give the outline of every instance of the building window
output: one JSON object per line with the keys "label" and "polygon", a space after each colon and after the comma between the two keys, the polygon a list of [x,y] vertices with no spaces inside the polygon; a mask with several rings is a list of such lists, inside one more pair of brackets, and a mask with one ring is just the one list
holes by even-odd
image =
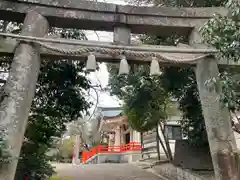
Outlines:
{"label": "building window", "polygon": [[165,125],[165,133],[166,137],[170,140],[181,140],[182,138],[182,131],[181,126],[177,125]]}

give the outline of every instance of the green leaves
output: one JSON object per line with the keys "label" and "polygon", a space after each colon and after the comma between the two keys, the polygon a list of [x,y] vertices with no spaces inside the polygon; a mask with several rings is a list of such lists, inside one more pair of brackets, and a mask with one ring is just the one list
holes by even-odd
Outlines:
{"label": "green leaves", "polygon": [[224,58],[226,58],[230,60],[237,61],[239,60],[239,46],[240,36],[238,22],[235,21],[231,18],[227,17],[223,17],[219,15],[215,15],[214,19],[209,20],[200,30],[205,42],[212,45],[213,46],[221,52],[219,53],[221,53],[219,57]]}
{"label": "green leaves", "polygon": [[[86,100],[85,91],[90,88],[90,83],[86,78],[86,73],[84,69],[84,65],[81,62],[65,60],[58,61],[54,61],[47,59],[43,59],[42,62],[34,99],[32,103],[31,112],[29,116],[28,125],[25,135],[26,141],[23,145],[19,162],[17,169],[16,180],[21,180],[25,178],[25,174],[29,175],[29,179],[40,180],[47,179],[47,177],[52,175],[53,169],[49,163],[49,158],[46,154],[53,145],[53,141],[52,137],[60,137],[66,131],[66,123],[73,121],[75,121],[82,116],[83,112],[87,111],[91,104]],[[84,38],[84,34],[78,30],[63,29],[65,30],[55,28],[54,33],[59,34],[65,38],[73,38],[80,39]]]}
{"label": "green leaves", "polygon": [[[228,0],[225,4],[229,11],[228,16],[215,15],[213,19],[209,20],[201,29],[201,33],[203,37],[205,42],[215,47],[220,51],[219,58],[224,58],[229,60],[227,61],[232,61],[237,62],[240,58],[240,26],[239,22],[240,18],[240,5],[238,1],[232,0]],[[219,74],[221,86],[222,86],[221,101],[223,105],[233,112],[237,109],[239,109],[239,104],[237,100],[236,92],[236,88],[239,83],[237,79],[232,77],[239,72],[239,68],[235,68],[221,69],[220,76]]]}
{"label": "green leaves", "polygon": [[173,97],[178,100],[180,113],[178,115],[180,116],[182,113],[182,117],[179,122],[181,125],[183,134],[187,137],[190,143],[195,146],[203,146],[208,145],[204,121],[202,114],[201,106],[197,87],[194,70],[192,68],[174,67],[169,67],[164,69],[162,77],[164,88],[167,92],[170,92]]}
{"label": "green leaves", "polygon": [[[231,61],[238,61],[240,57],[240,35],[239,22],[240,8],[238,1],[230,0],[190,0],[186,1],[166,0],[139,0],[134,3],[145,3],[147,4],[151,3],[157,6],[193,7],[209,7],[226,5],[229,10],[228,16],[221,16],[217,14],[210,20],[200,30],[205,43],[207,43],[218,49],[220,53],[217,58],[225,58]],[[184,134],[188,136],[188,140],[194,145],[208,145],[205,128],[204,119],[202,115],[202,111],[194,72],[192,68],[182,68],[170,67],[162,69],[163,73],[161,79],[161,85],[165,91],[171,93],[171,95],[179,101],[179,109],[182,111],[183,117],[180,121]],[[232,77],[240,71],[236,68],[234,69],[221,69],[219,77],[221,82],[222,88],[221,100],[224,106],[226,106],[231,111],[239,109],[239,103],[236,97],[236,90],[239,90],[239,82]],[[169,37],[165,38],[161,37],[150,37],[142,36],[142,42],[149,44],[174,45],[183,37]],[[110,85],[114,84],[113,92],[118,92],[119,97],[124,97],[119,87],[128,86],[128,90],[126,92],[130,93],[132,97],[136,97],[134,91],[131,91],[131,86],[135,87],[135,81],[132,81],[131,85],[125,85],[129,83],[130,77],[129,77],[122,81],[117,81],[115,77],[113,77],[115,84],[110,81]],[[138,111],[133,110],[128,112],[134,122],[138,122],[138,124],[144,123],[144,120],[141,121],[135,117],[141,116],[137,114]],[[136,80],[138,80],[143,74],[135,72],[135,76],[130,76]],[[143,107],[146,108],[147,104]],[[135,103],[135,98],[133,100]]]}
{"label": "green leaves", "polygon": [[220,82],[222,87],[221,99],[222,105],[226,107],[231,111],[233,112],[239,109],[239,103],[237,99],[238,99],[236,93],[236,88],[239,83],[240,82],[236,82],[238,81],[233,80],[231,74],[230,74],[226,71],[219,75],[221,80]]}
{"label": "green leaves", "polygon": [[125,111],[128,116],[128,120],[129,120],[131,126],[135,129],[141,132],[147,131],[152,129],[157,126],[158,122],[162,120],[165,120],[166,117],[165,106],[166,99],[168,98],[167,94],[163,90],[158,77],[149,77],[145,76],[143,77],[139,77],[139,82],[133,85],[134,89],[132,95],[125,98]]}
{"label": "green leaves", "polygon": [[228,16],[222,16],[217,14],[204,25],[200,30],[202,35],[205,42],[213,46],[219,50],[220,51],[220,55],[219,57],[228,59],[234,61],[238,61],[240,57],[239,58],[240,42],[240,28],[239,24],[240,16],[240,5],[238,1],[232,0],[228,0],[225,4],[229,11]]}
{"label": "green leaves", "polygon": [[228,9],[229,11],[229,15],[227,16],[230,16],[234,21],[238,21],[240,17],[240,5],[238,0],[227,0],[225,4],[225,5]]}
{"label": "green leaves", "polygon": [[[49,163],[49,157],[45,154],[53,145],[53,141],[52,137],[55,136],[60,137],[66,130],[65,124],[78,119],[83,113],[87,111],[91,104],[86,100],[85,91],[90,88],[89,82],[86,78],[86,74],[83,64],[77,61],[62,60],[64,59],[54,61],[47,59],[42,59],[41,67],[36,88],[35,96],[34,98],[29,116],[28,124],[25,136],[17,169],[16,180],[21,180],[25,179],[25,175],[28,175],[29,179],[40,180],[44,180],[53,173],[53,169]],[[68,29],[52,28],[50,34],[56,34],[61,37],[71,39],[82,39],[86,40],[86,37],[82,30],[74,29]],[[8,32],[17,33],[21,32],[21,25],[16,23],[0,21],[0,31],[4,31]],[[4,135],[1,132],[0,141],[0,163],[9,161],[7,144],[4,139]],[[6,62],[10,62],[12,60],[1,62],[0,66],[5,69],[9,69],[9,63],[3,63]]]}
{"label": "green leaves", "polygon": [[140,132],[148,131],[149,130],[155,128],[160,120],[164,120],[166,116],[165,105],[167,97],[168,99],[168,94],[163,90],[161,82],[159,76],[152,76],[154,77],[149,76],[149,66],[145,65],[138,66],[134,64],[131,69],[131,73],[127,76],[117,76],[117,66],[111,65],[109,63],[108,68],[110,72],[110,76],[109,85],[111,89],[111,93],[117,96],[124,101],[124,108],[125,112],[128,117],[129,125],[134,129]]}

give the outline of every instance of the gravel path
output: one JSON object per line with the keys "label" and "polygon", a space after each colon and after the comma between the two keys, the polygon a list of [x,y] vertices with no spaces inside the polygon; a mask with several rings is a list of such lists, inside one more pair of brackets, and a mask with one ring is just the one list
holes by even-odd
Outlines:
{"label": "gravel path", "polygon": [[94,164],[82,165],[60,164],[56,164],[53,166],[56,166],[57,175],[63,179],[61,180],[162,180],[161,178],[145,170],[130,164]]}

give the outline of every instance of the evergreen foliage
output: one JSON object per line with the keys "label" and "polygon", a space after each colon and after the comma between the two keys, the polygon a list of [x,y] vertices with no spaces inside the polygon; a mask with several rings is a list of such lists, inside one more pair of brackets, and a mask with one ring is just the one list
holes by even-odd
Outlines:
{"label": "evergreen foliage", "polygon": [[[39,180],[43,180],[52,175],[53,170],[49,162],[49,158],[46,153],[52,147],[53,141],[52,137],[60,137],[66,131],[66,123],[77,120],[78,118],[82,117],[82,113],[88,109],[90,104],[86,100],[84,91],[90,88],[89,81],[85,78],[84,65],[80,62],[65,60],[57,61],[53,61],[46,59],[42,59],[41,70],[37,83],[35,96],[32,105],[27,128],[25,135],[26,140],[23,144],[15,178],[17,180],[22,180],[26,174],[30,179]],[[76,39],[83,39],[85,36],[81,31],[72,29],[53,29],[53,32],[60,34],[62,37]]]}
{"label": "evergreen foliage", "polygon": [[[194,70],[193,68],[171,67],[162,67],[161,84],[165,92],[171,94],[171,96],[177,99],[179,103],[179,110],[181,110],[183,116],[179,123],[182,125],[184,135],[188,137],[189,142],[193,145],[198,146],[207,146],[208,144],[205,127],[195,76]],[[213,1],[205,0],[187,0],[189,1],[181,0],[140,0],[134,1],[130,0],[131,3],[140,4],[153,4],[156,6],[190,7],[212,7],[226,5],[230,10],[230,16],[224,17],[217,15],[204,26],[201,31],[205,41],[220,50],[219,58],[225,57],[230,60],[237,61],[239,58],[239,19],[240,5],[235,1],[217,0]],[[239,107],[239,103],[236,97],[236,92],[239,88],[238,84],[238,78],[231,78],[239,72],[239,68],[235,68],[220,68],[220,77],[223,90],[221,97],[223,104],[229,108],[234,113]],[[175,45],[180,42],[185,43],[186,38],[184,37],[170,36],[172,37],[141,36],[142,42],[147,44],[164,45]],[[121,89],[123,85],[121,81],[116,77],[116,72],[110,71],[110,84],[113,94],[117,95],[122,94]],[[135,81],[127,79],[128,87],[130,83],[133,87],[137,81],[144,73],[142,74],[135,74]],[[141,97],[133,94],[131,98]],[[136,121],[141,124],[137,118],[133,121]],[[147,92],[152,94],[152,91]]]}
{"label": "evergreen foliage", "polygon": [[[54,145],[53,141],[53,137],[60,137],[66,131],[66,123],[77,120],[78,118],[82,117],[82,113],[90,107],[90,103],[86,101],[85,91],[90,88],[89,82],[86,78],[86,73],[84,69],[84,65],[81,62],[66,60],[53,61],[49,59],[42,59],[42,61],[34,98],[29,116],[25,137],[22,147],[15,177],[16,180],[23,180],[27,175],[29,179],[40,180],[44,180],[53,174],[53,168],[49,162],[50,158],[47,154],[50,148]],[[65,29],[53,28],[51,31],[52,34],[57,34],[64,38],[81,39],[86,39],[85,35],[80,30],[72,29]],[[3,141],[1,137],[0,141],[1,151],[0,156],[1,161],[8,161],[7,154],[7,142]],[[19,33],[21,29],[21,25],[10,23],[3,22],[4,27],[3,30],[7,30],[8,23],[15,27],[10,29],[10,32]],[[1,64],[1,68],[10,68],[9,64],[4,66]],[[2,137],[5,135],[1,133]]]}

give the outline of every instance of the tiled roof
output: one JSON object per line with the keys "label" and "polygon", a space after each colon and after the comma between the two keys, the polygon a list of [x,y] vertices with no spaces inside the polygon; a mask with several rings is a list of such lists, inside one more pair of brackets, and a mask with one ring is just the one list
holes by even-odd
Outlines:
{"label": "tiled roof", "polygon": [[115,117],[120,115],[123,111],[121,108],[122,107],[100,107],[102,108],[98,108],[100,109],[103,116],[104,117]]}
{"label": "tiled roof", "polygon": [[111,110],[113,111],[109,110],[111,111],[102,111],[104,117],[114,117],[120,115],[122,112],[122,110]]}

